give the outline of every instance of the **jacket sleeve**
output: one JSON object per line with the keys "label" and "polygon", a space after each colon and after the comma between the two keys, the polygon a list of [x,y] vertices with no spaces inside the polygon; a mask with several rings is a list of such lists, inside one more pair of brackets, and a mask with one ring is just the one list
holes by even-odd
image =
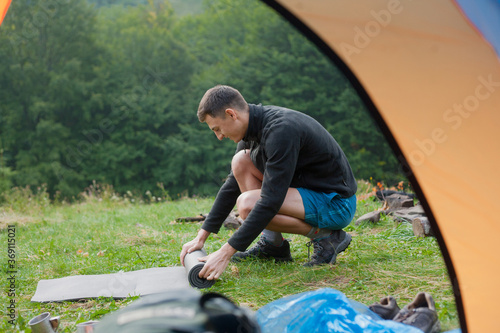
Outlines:
{"label": "jacket sleeve", "polygon": [[264,146],[266,151],[267,159],[261,192],[261,196],[241,227],[233,235],[228,242],[232,247],[239,251],[244,251],[252,242],[265,228],[278,212],[283,203],[292,180],[297,162],[301,144],[299,135],[291,134],[287,129],[283,128],[269,134]]}
{"label": "jacket sleeve", "polygon": [[[238,197],[241,193],[237,182],[231,170],[223,185],[221,187],[217,195],[213,205],[201,228],[212,233],[218,233],[223,223],[235,205]],[[245,148],[248,144],[242,141],[237,145],[236,153]]]}
{"label": "jacket sleeve", "polygon": [[224,221],[227,217],[233,208],[240,193],[239,187],[236,180],[231,172],[225,182],[220,189],[217,195],[214,203],[210,211],[201,228],[209,232],[214,233],[218,233]]}

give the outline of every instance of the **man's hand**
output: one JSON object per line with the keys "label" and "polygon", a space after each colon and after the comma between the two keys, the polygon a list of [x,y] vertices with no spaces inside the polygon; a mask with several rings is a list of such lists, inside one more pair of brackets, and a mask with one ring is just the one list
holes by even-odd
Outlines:
{"label": "man's hand", "polygon": [[206,257],[198,259],[201,261],[207,261],[199,274],[199,278],[205,278],[208,280],[218,279],[223,272],[227,266],[233,254],[234,254],[238,251],[226,242],[218,251],[214,252]]}
{"label": "man's hand", "polygon": [[186,255],[187,254],[197,250],[201,250],[203,248],[204,244],[210,233],[209,232],[202,229],[200,229],[196,238],[187,243],[184,244],[181,251],[180,256],[181,263],[184,267],[184,259]]}

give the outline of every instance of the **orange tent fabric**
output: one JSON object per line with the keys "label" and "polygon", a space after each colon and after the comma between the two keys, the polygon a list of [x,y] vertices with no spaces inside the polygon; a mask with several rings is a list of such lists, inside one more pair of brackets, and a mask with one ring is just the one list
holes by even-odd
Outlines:
{"label": "orange tent fabric", "polygon": [[276,9],[316,43],[349,77],[381,127],[402,164],[407,167],[408,174],[435,228],[439,231],[437,236],[453,285],[463,332],[498,332],[496,316],[500,291],[500,240],[500,225],[497,212],[500,160],[500,62],[494,49],[469,20],[455,1],[343,0],[334,1],[314,0],[264,1]]}
{"label": "orange tent fabric", "polygon": [[0,26],[6,14],[8,9],[11,2],[11,0],[0,0]]}
{"label": "orange tent fabric", "polygon": [[[496,215],[497,190],[500,186],[500,123],[500,62],[494,49],[469,20],[457,3],[451,0],[335,0],[262,0],[276,9],[306,34],[344,71],[358,91],[404,166],[434,226],[451,277],[463,332],[494,332],[498,330],[496,320],[497,302],[500,298],[500,257],[500,225]],[[0,25],[8,9],[12,0],[0,0]]]}

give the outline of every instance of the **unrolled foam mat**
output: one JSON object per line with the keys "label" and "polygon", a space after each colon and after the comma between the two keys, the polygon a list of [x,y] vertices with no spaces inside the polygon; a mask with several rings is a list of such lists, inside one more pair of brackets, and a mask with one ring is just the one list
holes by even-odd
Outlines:
{"label": "unrolled foam mat", "polygon": [[120,272],[111,274],[95,275],[80,275],[48,280],[39,280],[36,291],[31,301],[36,302],[47,302],[56,301],[75,300],[101,297],[99,296],[112,297],[118,299],[133,296],[153,294],[192,286],[198,288],[207,288],[213,285],[215,281],[209,281],[205,279],[199,279],[198,274],[204,264],[197,259],[206,255],[206,252],[203,250],[193,252],[185,256],[185,267],[166,267],[152,268],[128,272]]}

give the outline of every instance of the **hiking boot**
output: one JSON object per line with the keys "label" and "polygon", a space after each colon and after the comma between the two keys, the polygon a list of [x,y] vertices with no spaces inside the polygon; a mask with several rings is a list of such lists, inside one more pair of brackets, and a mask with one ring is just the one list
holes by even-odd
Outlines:
{"label": "hiking boot", "polygon": [[440,324],[433,299],[431,295],[424,292],[418,293],[413,302],[404,307],[393,320],[398,322],[416,327],[420,329],[425,333],[435,333],[440,332]]}
{"label": "hiking boot", "polygon": [[307,245],[313,244],[314,248],[313,256],[309,262],[304,264],[303,266],[308,267],[316,265],[325,264],[335,264],[336,260],[338,254],[346,249],[349,245],[352,239],[351,235],[342,230],[335,230],[328,236],[319,240],[311,240]]}
{"label": "hiking boot", "polygon": [[391,320],[401,311],[394,297],[390,296],[386,296],[380,300],[380,303],[375,303],[369,306],[369,309],[378,315],[383,319],[387,320]]}
{"label": "hiking boot", "polygon": [[232,256],[231,261],[238,262],[250,258],[271,259],[275,259],[275,262],[288,262],[293,261],[290,250],[290,245],[286,238],[281,246],[275,246],[261,238],[253,247],[248,250],[244,252],[238,252]]}

